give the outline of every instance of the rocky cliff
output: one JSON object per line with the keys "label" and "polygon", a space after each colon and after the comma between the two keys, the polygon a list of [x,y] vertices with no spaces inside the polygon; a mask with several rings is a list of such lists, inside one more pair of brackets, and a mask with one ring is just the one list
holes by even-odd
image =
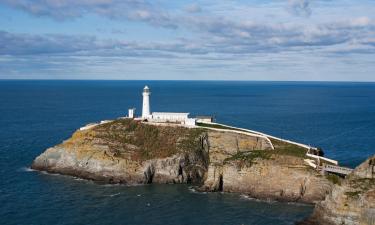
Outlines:
{"label": "rocky cliff", "polygon": [[211,191],[241,192],[257,198],[262,198],[292,201],[315,202],[323,199],[330,190],[332,185],[327,179],[305,165],[303,161],[305,150],[293,145],[261,137],[238,133],[229,130],[225,131],[211,130],[207,128],[187,128],[178,126],[154,125],[127,119],[120,119],[112,122],[96,126],[90,129],[75,132],[71,138],[56,146],[48,149],[34,160],[31,168],[50,172],[71,175],[103,182],[133,184],[156,183],[194,183],[200,186],[200,190]]}
{"label": "rocky cliff", "polygon": [[171,183],[202,182],[208,163],[207,135],[203,129],[189,129],[180,127],[153,126],[126,119],[121,119],[112,122],[96,126],[90,129],[75,132],[71,138],[56,146],[48,149],[34,160],[31,168],[55,173],[66,174],[93,180],[114,183],[134,184],[151,183]]}
{"label": "rocky cliff", "polygon": [[241,142],[235,143],[228,140],[231,136],[231,133],[220,134],[209,131],[208,136],[210,153],[209,158],[210,162],[208,166],[207,177],[201,190],[210,191],[240,192],[259,199],[269,199],[281,201],[297,201],[311,203],[324,199],[325,195],[330,191],[332,185],[328,180],[306,165],[303,160],[305,156],[306,150],[300,147],[272,139],[270,139],[275,149],[271,151],[268,146],[262,150],[255,148],[251,150],[244,148],[236,148],[236,146],[241,146]]}
{"label": "rocky cliff", "polygon": [[347,178],[340,183],[335,185],[331,193],[327,196],[325,200],[316,205],[313,215],[305,221],[299,224],[336,225],[375,225],[375,155],[374,155],[356,168]]}

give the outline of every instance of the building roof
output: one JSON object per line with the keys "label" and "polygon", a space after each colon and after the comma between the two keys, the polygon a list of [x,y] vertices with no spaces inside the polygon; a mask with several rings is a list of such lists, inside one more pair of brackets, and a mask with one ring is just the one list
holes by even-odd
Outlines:
{"label": "building roof", "polygon": [[195,118],[202,119],[211,119],[214,117],[212,116],[198,116]]}
{"label": "building roof", "polygon": [[172,112],[152,112],[152,115],[177,115],[186,116],[190,114],[190,113],[173,112]]}

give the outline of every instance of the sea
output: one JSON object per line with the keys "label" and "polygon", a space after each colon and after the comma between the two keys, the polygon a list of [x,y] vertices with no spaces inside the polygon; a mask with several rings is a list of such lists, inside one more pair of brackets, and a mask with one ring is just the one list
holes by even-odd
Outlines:
{"label": "sea", "polygon": [[0,225],[74,225],[78,224],[97,225],[147,224],[174,225],[207,224],[250,225],[293,224],[309,215],[314,209],[311,205],[254,200],[240,194],[216,193],[199,193],[190,185],[150,185],[132,186],[100,184],[68,176],[54,175],[31,170],[30,165],[35,157],[49,147],[56,145],[69,138],[74,131],[88,123],[125,116],[128,108],[135,107],[137,115],[141,114],[142,90],[146,84],[151,88],[151,111],[190,112],[191,116],[202,115],[213,115],[218,122],[259,131],[322,148],[326,156],[337,160],[344,166],[355,167],[375,152],[375,83],[299,82],[202,81],[100,81],[2,80],[0,84]]}

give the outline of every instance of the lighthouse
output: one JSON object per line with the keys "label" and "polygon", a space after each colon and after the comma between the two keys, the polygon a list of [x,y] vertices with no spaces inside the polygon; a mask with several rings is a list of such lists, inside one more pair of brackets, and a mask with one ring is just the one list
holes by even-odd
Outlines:
{"label": "lighthouse", "polygon": [[150,111],[150,95],[151,93],[149,88],[147,87],[149,86],[145,86],[143,90],[143,94],[142,92],[143,97],[143,101],[142,114],[142,118],[145,119],[149,118],[151,116]]}

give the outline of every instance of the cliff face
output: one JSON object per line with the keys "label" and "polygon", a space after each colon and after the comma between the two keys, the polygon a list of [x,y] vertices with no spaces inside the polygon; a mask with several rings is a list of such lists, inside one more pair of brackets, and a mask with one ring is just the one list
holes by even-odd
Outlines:
{"label": "cliff face", "polygon": [[295,149],[295,146],[290,146],[273,140],[275,150],[269,150],[269,146],[265,146],[264,150],[258,150],[258,149],[249,151],[248,149],[234,148],[234,146],[241,146],[241,142],[229,144],[228,135],[224,135],[219,137],[217,133],[208,133],[210,144],[210,163],[208,167],[207,178],[201,190],[213,191],[238,192],[247,194],[252,197],[260,199],[271,199],[283,201],[299,201],[311,203],[322,200],[331,188],[331,184],[326,178],[321,176],[305,165],[301,156],[305,154],[305,149]]}
{"label": "cliff face", "polygon": [[205,174],[208,162],[207,134],[201,129],[190,129],[179,127],[167,127],[146,125],[135,121],[122,119],[95,127],[91,129],[75,132],[71,138],[61,144],[48,149],[34,160],[32,167],[34,169],[63,174],[72,175],[83,178],[112,183],[138,184],[145,183],[167,183],[200,182]]}
{"label": "cliff face", "polygon": [[201,184],[201,190],[214,191],[241,192],[257,198],[270,198],[280,200],[312,202],[322,200],[331,187],[329,181],[304,165],[303,161],[304,149],[299,149],[294,146],[272,140],[275,150],[265,138],[225,131],[221,131],[198,128],[187,129],[183,127],[157,126],[126,119],[121,119],[86,130],[75,132],[71,138],[61,144],[48,149],[34,160],[31,168],[45,171],[70,175],[98,181],[113,183],[139,184],[146,183],[194,183]]}
{"label": "cliff face", "polygon": [[300,224],[309,224],[356,225],[375,225],[375,155],[374,155],[359,166],[340,184],[336,185],[333,189],[332,193],[328,195],[324,201],[316,205],[313,215],[307,220]]}

